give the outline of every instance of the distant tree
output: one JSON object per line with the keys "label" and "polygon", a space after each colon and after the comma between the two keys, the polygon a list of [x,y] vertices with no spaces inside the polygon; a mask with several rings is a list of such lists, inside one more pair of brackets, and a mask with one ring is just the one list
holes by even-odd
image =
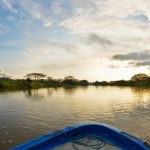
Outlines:
{"label": "distant tree", "polygon": [[5,78],[6,76],[6,74],[2,73],[0,69],[0,78]]}
{"label": "distant tree", "polygon": [[102,85],[108,85],[108,82],[107,81],[103,81],[99,83]]}
{"label": "distant tree", "polygon": [[149,78],[150,78],[149,76],[143,73],[138,73],[140,74],[137,74],[131,77],[131,80],[134,81],[138,81],[145,80]]}
{"label": "distant tree", "polygon": [[64,84],[73,85],[73,86],[78,84],[78,80],[76,79],[72,76],[66,76],[63,81]]}
{"label": "distant tree", "polygon": [[46,75],[42,73],[30,73],[26,75],[27,78],[37,80],[41,79],[46,77]]}
{"label": "distant tree", "polygon": [[66,80],[75,80],[75,77],[71,76],[67,76],[63,79]]}
{"label": "distant tree", "polygon": [[1,69],[0,72],[0,79],[3,80],[7,80],[12,79],[4,73],[1,72]]}
{"label": "distant tree", "polygon": [[92,84],[96,86],[100,85],[100,82],[99,81],[96,81]]}
{"label": "distant tree", "polygon": [[88,86],[89,84],[90,83],[86,80],[80,80],[79,83],[79,85],[84,86]]}
{"label": "distant tree", "polygon": [[53,78],[48,76],[47,79],[49,81],[53,80]]}
{"label": "distant tree", "polygon": [[26,81],[31,82],[31,79],[29,78],[27,78]]}
{"label": "distant tree", "polygon": [[6,78],[7,77],[6,74],[2,73],[0,73],[0,78]]}
{"label": "distant tree", "polygon": [[60,83],[64,80],[61,79],[55,79],[55,81]]}
{"label": "distant tree", "polygon": [[47,76],[45,74],[41,73],[39,73],[38,76],[38,81],[39,79],[43,79]]}

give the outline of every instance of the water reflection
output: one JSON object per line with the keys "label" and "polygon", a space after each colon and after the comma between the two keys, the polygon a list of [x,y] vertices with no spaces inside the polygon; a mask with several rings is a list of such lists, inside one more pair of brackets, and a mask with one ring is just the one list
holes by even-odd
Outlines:
{"label": "water reflection", "polygon": [[45,98],[46,94],[45,96],[43,92],[39,92],[41,91],[39,89],[35,89],[33,90],[28,90],[24,92],[27,99],[28,99],[34,102],[40,101]]}
{"label": "water reflection", "polygon": [[67,87],[63,88],[65,94],[69,96],[70,95],[72,95],[79,91],[87,90],[89,88],[86,86],[84,87]]}
{"label": "water reflection", "polygon": [[[55,90],[52,88],[47,88],[47,96],[51,96],[53,94],[53,90]],[[56,88],[54,89],[56,90]]]}
{"label": "water reflection", "polygon": [[77,88],[76,87],[72,87],[70,88],[65,88],[63,89],[65,94],[67,95],[71,95],[75,93]]}
{"label": "water reflection", "polygon": [[[133,88],[125,87],[96,87],[93,86],[89,87],[67,88],[56,88],[40,89],[24,91],[12,92],[6,94],[0,93],[0,148],[3,150],[7,150],[10,146],[18,144],[23,142],[27,140],[56,129],[63,128],[63,127],[82,122],[100,122],[107,123],[135,135],[145,138],[145,136],[150,143],[150,89]],[[8,142],[11,140],[13,142]]]}
{"label": "water reflection", "polygon": [[142,88],[138,88],[134,87],[136,88],[131,88],[132,93],[133,92],[137,105],[141,106],[142,107],[143,106],[145,108],[149,108],[150,106],[150,89],[146,88],[148,89]]}
{"label": "water reflection", "polygon": [[[46,88],[44,89],[36,89],[28,90],[24,91],[25,97],[29,100],[33,102],[36,102],[44,100],[48,97],[50,98],[51,97],[56,93],[57,93],[58,88]],[[61,89],[60,87],[59,90]]]}

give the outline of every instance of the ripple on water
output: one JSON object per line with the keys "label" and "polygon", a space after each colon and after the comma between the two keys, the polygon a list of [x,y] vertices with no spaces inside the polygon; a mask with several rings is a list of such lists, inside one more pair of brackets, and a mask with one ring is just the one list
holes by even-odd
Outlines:
{"label": "ripple on water", "polygon": [[[127,87],[126,88],[104,87],[90,87],[88,88],[76,88],[73,90],[66,90],[62,88],[54,89],[46,89],[36,90],[36,97],[34,97],[35,91],[29,93],[23,91],[7,93],[8,94],[2,97],[0,93],[0,146],[2,150],[6,150],[12,146],[46,133],[50,131],[62,128],[75,124],[83,122],[92,122],[107,123],[123,130],[132,134],[137,135],[150,141],[150,103],[150,90],[145,90],[135,89]],[[147,98],[144,96],[147,95]]]}

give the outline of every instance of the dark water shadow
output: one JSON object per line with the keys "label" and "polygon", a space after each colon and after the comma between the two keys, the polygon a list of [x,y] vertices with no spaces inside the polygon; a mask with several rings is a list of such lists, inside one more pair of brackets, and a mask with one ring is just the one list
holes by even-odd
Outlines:
{"label": "dark water shadow", "polygon": [[39,89],[33,89],[35,90],[30,90],[24,91],[24,93],[27,99],[28,99],[33,102],[35,102],[43,100],[45,97],[46,96],[42,93],[41,93]]}

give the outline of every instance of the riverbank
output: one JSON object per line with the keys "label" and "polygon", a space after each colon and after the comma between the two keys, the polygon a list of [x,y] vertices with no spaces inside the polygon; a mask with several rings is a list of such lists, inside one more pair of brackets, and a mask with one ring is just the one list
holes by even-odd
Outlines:
{"label": "riverbank", "polygon": [[25,80],[1,80],[0,83],[0,90],[19,90],[34,89],[40,88],[53,87],[58,87],[62,85],[57,82],[55,82],[51,83],[53,82],[39,81],[35,81],[29,80],[31,81]]}
{"label": "riverbank", "polygon": [[133,76],[132,76],[130,80],[126,80],[110,81],[109,82],[105,81],[100,82],[98,81],[94,82],[90,82],[86,80],[79,80],[72,76],[67,76],[63,79],[55,79],[46,75],[42,73],[30,73],[30,74],[25,75],[26,79],[17,79],[15,80],[10,78],[6,76],[1,77],[0,80],[0,91],[8,90],[6,91],[13,90],[21,90],[36,89],[40,88],[57,87],[61,87],[70,88],[80,86],[124,86],[135,87],[150,88],[150,76],[147,75],[142,73],[137,74]]}
{"label": "riverbank", "polygon": [[2,79],[4,80],[0,80],[0,89],[1,91],[6,90],[19,90],[36,89],[40,88],[57,87],[66,87],[66,88],[78,86],[86,86],[90,85],[88,81],[84,80],[18,80],[6,79]]}
{"label": "riverbank", "polygon": [[98,86],[122,86],[137,87],[141,87],[150,88],[150,79],[148,79],[144,80],[135,81],[129,80],[128,81],[122,80],[117,81],[105,82],[107,81],[99,82],[97,81],[93,83],[93,85]]}
{"label": "riverbank", "polygon": [[61,87],[70,88],[80,86],[122,86],[137,87],[150,88],[150,80],[148,77],[148,79],[136,81],[129,80],[129,81],[122,80],[116,81],[112,81],[108,82],[106,81],[98,82],[100,81],[93,82],[89,82],[86,80],[51,80],[18,80],[6,79],[0,80],[0,91],[8,90],[6,91],[13,90],[21,90],[36,89],[40,88],[57,87]]}

